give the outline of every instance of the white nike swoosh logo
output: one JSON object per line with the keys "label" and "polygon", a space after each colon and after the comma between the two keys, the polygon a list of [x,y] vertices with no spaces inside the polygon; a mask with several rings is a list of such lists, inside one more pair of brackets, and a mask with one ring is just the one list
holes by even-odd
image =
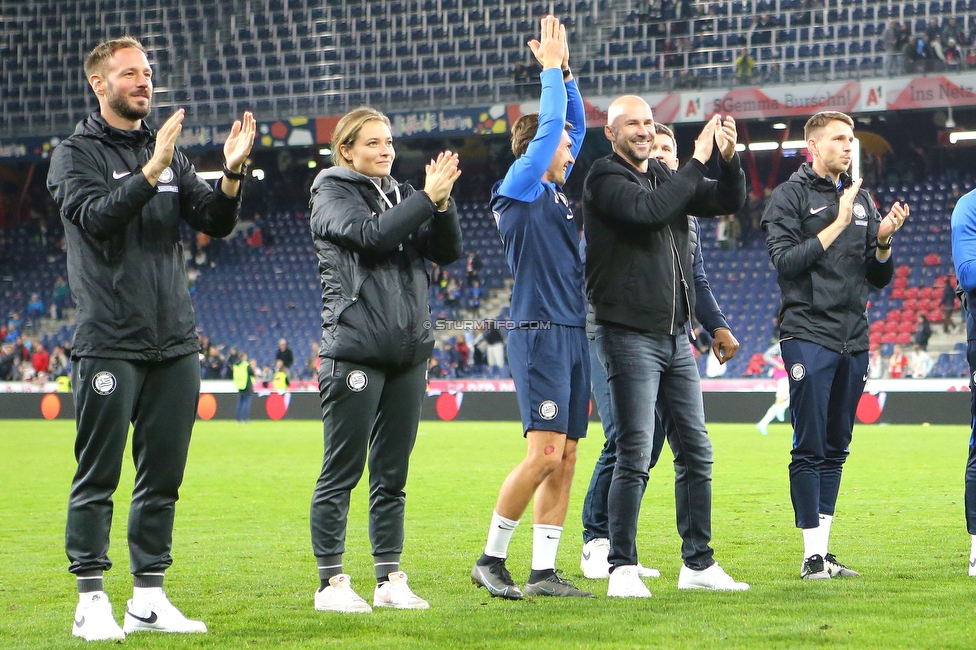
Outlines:
{"label": "white nike swoosh logo", "polygon": [[811,208],[810,210],[810,214],[814,215],[826,209],[829,206],[821,206],[823,207],[815,208]]}
{"label": "white nike swoosh logo", "polygon": [[124,178],[130,175],[131,175],[131,171],[127,171],[121,172],[113,171],[113,178],[117,180],[120,179]]}

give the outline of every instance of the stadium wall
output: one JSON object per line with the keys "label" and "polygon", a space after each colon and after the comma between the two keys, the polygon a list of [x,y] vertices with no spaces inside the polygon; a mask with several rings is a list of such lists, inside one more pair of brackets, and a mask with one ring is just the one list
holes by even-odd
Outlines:
{"label": "stadium wall", "polygon": [[[858,421],[862,423],[899,424],[970,424],[968,379],[932,379],[928,380],[879,380],[870,382],[858,408]],[[496,381],[479,380],[471,382],[432,381],[423,405],[422,416],[423,420],[508,421],[517,422],[519,417],[517,400],[508,380]],[[759,420],[774,400],[775,387],[771,380],[704,380],[703,387],[706,420],[710,422],[752,423]],[[75,414],[71,393],[44,392],[44,387],[0,383],[0,419],[73,419]],[[284,393],[264,390],[256,392],[251,409],[251,419],[319,420],[321,415],[318,393],[311,386],[299,386],[300,390]],[[230,381],[204,382],[197,416],[203,420],[235,418],[237,395]],[[591,402],[590,421],[599,421],[595,402]]]}

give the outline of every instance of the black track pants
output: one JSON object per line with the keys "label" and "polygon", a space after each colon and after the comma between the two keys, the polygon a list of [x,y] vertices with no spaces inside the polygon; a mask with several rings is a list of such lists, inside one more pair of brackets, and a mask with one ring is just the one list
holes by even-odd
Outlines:
{"label": "black track pants", "polygon": [[71,486],[66,531],[66,550],[72,573],[109,569],[112,565],[107,555],[113,510],[112,496],[118,485],[130,422],[134,425],[132,450],[136,474],[128,525],[130,568],[132,574],[163,571],[172,564],[171,550],[175,505],[182,480],[200,388],[200,373],[197,353],[161,362],[142,362],[97,358],[75,358],[72,371],[77,429],[75,451],[78,467]]}
{"label": "black track pants", "polygon": [[405,498],[409,456],[415,443],[426,382],[426,362],[407,368],[384,371],[359,364],[323,358],[320,365],[319,380],[324,426],[324,457],[322,471],[315,488],[311,508],[311,533],[314,553],[317,558],[342,554],[345,549],[346,524],[351,491],[359,481],[367,462],[369,466],[369,531],[373,556],[402,553]]}

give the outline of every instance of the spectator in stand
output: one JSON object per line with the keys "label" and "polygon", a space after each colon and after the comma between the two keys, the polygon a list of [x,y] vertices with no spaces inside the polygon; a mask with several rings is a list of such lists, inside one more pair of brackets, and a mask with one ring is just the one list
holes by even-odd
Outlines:
{"label": "spectator in stand", "polygon": [[884,360],[879,348],[875,348],[871,353],[869,360],[869,366],[868,377],[871,379],[881,379],[884,375]]}
{"label": "spectator in stand", "polygon": [[20,317],[18,312],[12,312],[7,321],[7,335],[4,339],[12,342],[20,337],[20,332],[21,324]]}
{"label": "spectator in stand", "polygon": [[311,378],[317,378],[320,365],[320,355],[319,357],[320,346],[318,342],[313,340],[314,341],[310,341],[310,353],[306,360],[306,370]]}
{"label": "spectator in stand", "polygon": [[917,317],[917,327],[913,337],[913,341],[917,347],[924,351],[927,350],[928,343],[932,333],[931,326],[925,314],[920,312]]}
{"label": "spectator in stand", "polygon": [[738,249],[741,232],[741,225],[734,214],[727,215],[726,230],[726,234],[728,242],[728,248],[733,251]]}
{"label": "spectator in stand", "polygon": [[908,362],[908,358],[903,352],[901,345],[896,344],[892,355],[889,360],[888,374],[890,379],[904,378]]}
{"label": "spectator in stand", "polygon": [[947,41],[947,46],[944,51],[944,59],[947,69],[951,72],[957,72],[961,69],[962,59],[962,55],[958,47],[958,41],[954,38],[949,38]]}
{"label": "spectator in stand", "polygon": [[0,345],[0,381],[12,381],[14,370],[18,360],[12,343],[5,342]]}
{"label": "spectator in stand", "polygon": [[956,308],[955,304],[956,300],[955,289],[953,285],[951,276],[946,276],[944,280],[943,290],[941,302],[943,313],[943,332],[947,334],[955,327],[952,318]]}
{"label": "spectator in stand", "polygon": [[926,27],[925,33],[930,43],[934,41],[937,36],[941,38],[942,29],[937,18],[931,17],[928,24]]}
{"label": "spectator in stand", "polygon": [[943,42],[948,43],[952,40],[954,40],[958,43],[963,41],[965,37],[965,31],[962,25],[960,25],[956,17],[950,17],[941,31],[941,35]]}
{"label": "spectator in stand", "polygon": [[278,342],[278,350],[275,357],[275,361],[281,361],[284,367],[287,372],[294,363],[294,355],[292,351],[288,346],[286,339],[281,338]]}
{"label": "spectator in stand", "polygon": [[466,280],[469,285],[475,280],[479,279],[479,273],[483,267],[483,263],[476,251],[470,250],[467,255],[466,268]]}
{"label": "spectator in stand", "polygon": [[27,320],[36,328],[39,324],[39,320],[44,314],[44,304],[38,293],[33,293],[27,307]]}
{"label": "spectator in stand", "polygon": [[901,51],[904,47],[903,43],[899,48],[899,38],[901,34],[901,27],[897,20],[891,20],[886,27],[882,37],[883,44],[885,53],[884,58],[884,70],[887,75],[891,76],[903,70],[901,61],[902,55]]}
{"label": "spectator in stand", "polygon": [[428,380],[433,379],[441,379],[446,375],[436,356],[432,356],[428,363],[428,370],[427,372]]}
{"label": "spectator in stand", "polygon": [[225,369],[226,361],[215,345],[210,345],[205,352],[201,353],[203,364],[203,379],[218,380],[223,378]]}
{"label": "spectator in stand", "polygon": [[458,368],[460,371],[464,371],[467,367],[470,354],[470,350],[463,336],[458,336],[455,340],[454,348],[458,356],[459,361]]}
{"label": "spectator in stand", "polygon": [[932,54],[931,60],[932,68],[936,71],[944,71],[947,66],[946,56],[945,55],[942,44],[941,35],[937,34],[930,40],[930,47]]}
{"label": "spectator in stand", "polygon": [[496,368],[500,370],[505,365],[505,349],[503,336],[500,329],[497,324],[493,324],[486,331],[484,335],[484,340],[486,344],[486,353],[487,365],[491,368]]}
{"label": "spectator in stand", "polygon": [[60,346],[55,346],[50,356],[50,361],[48,369],[49,376],[56,378],[62,376],[67,376],[70,371],[70,366],[68,356],[64,353],[64,349]]}
{"label": "spectator in stand", "polygon": [[69,295],[69,288],[64,278],[59,276],[55,282],[52,297],[52,306],[56,309],[56,313],[52,318],[57,319],[61,319],[65,308],[66,308]]}
{"label": "spectator in stand", "polygon": [[723,215],[718,218],[716,226],[716,242],[722,250],[728,250],[729,246],[728,239],[728,225],[726,216]]}
{"label": "spectator in stand", "polygon": [[479,314],[481,305],[482,291],[479,280],[473,279],[470,287],[468,290],[468,306],[472,311],[475,318],[477,318]]}
{"label": "spectator in stand", "polygon": [[909,362],[908,371],[910,377],[915,378],[923,378],[927,377],[933,364],[930,355],[923,349],[916,344],[913,349]]}
{"label": "spectator in stand", "polygon": [[37,373],[47,373],[49,368],[50,360],[50,355],[39,341],[35,341],[33,345],[33,351],[31,357],[31,364],[36,372]]}
{"label": "spectator in stand", "polygon": [[735,75],[737,83],[744,85],[751,84],[756,61],[749,52],[748,48],[743,47],[739,55],[735,60]]}
{"label": "spectator in stand", "polygon": [[526,95],[528,80],[528,72],[523,62],[518,60],[513,67],[513,80],[517,95],[520,99],[525,97]]}

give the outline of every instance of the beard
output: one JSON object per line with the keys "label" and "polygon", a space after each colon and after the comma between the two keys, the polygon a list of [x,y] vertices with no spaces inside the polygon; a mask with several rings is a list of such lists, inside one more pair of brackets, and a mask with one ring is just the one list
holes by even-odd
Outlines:
{"label": "beard", "polygon": [[629,139],[618,139],[615,143],[615,150],[623,157],[632,162],[635,166],[639,166],[650,158],[651,143],[649,141],[646,153],[638,153]]}
{"label": "beard", "polygon": [[110,83],[108,87],[107,99],[109,107],[118,115],[123,118],[129,120],[139,120],[143,119],[149,115],[151,111],[151,90],[148,97],[149,102],[145,108],[141,108],[130,105],[128,96],[116,93]]}

